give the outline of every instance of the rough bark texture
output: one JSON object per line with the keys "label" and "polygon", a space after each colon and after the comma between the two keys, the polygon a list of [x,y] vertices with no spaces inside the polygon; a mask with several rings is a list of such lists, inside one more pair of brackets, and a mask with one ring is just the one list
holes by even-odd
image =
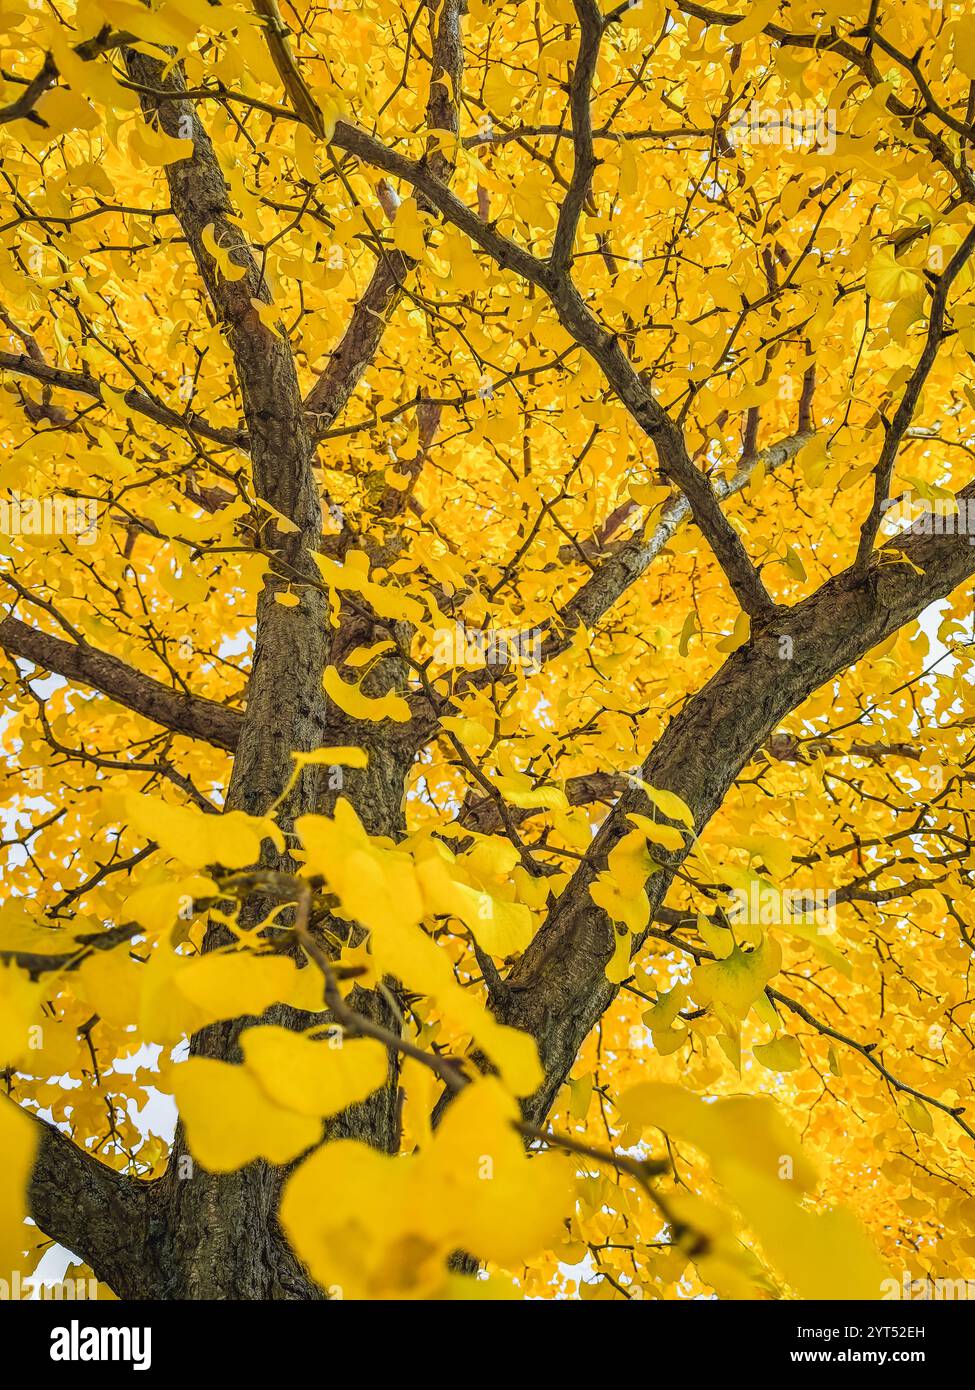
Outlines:
{"label": "rough bark texture", "polygon": [[[251,305],[254,299],[270,304],[269,289],[234,219],[228,190],[210,140],[190,102],[142,97],[144,109],[173,137],[192,129],[193,153],[188,159],[166,166],[173,211],[182,227],[212,303],[227,332],[234,358],[249,435],[255,493],[296,527],[275,534],[275,559],[257,603],[256,640],[245,714],[236,747],[226,806],[255,815],[265,814],[286,787],[293,769],[292,752],[313,750],[326,742],[328,709],[321,683],[329,646],[329,609],[309,553],[320,546],[322,517],[313,470],[313,446],[305,421],[294,358],[287,341],[264,326]],[[282,1237],[275,1218],[284,1172],[261,1161],[231,1174],[212,1175],[193,1166],[178,1131],[172,1161],[156,1198],[166,1209],[166,1250],[160,1262],[160,1296],[199,1298],[312,1298],[318,1296]],[[180,69],[167,73],[158,61],[128,49],[125,60],[133,81],[151,89],[183,90]],[[286,831],[297,816],[317,809],[319,770],[304,770],[278,811]],[[242,1019],[204,1030],[192,1040],[194,1053],[234,1061]],[[237,281],[223,280],[202,238],[209,226],[215,239],[247,273]],[[274,596],[287,582],[278,575],[304,580],[297,607],[280,606]],[[281,856],[266,843],[265,867],[292,869],[288,855]],[[226,944],[225,930],[211,925],[203,950]],[[268,905],[258,900],[247,905],[251,922],[262,920]],[[290,1010],[280,1010],[280,1022],[293,1022]]]}
{"label": "rough bark texture", "polygon": [[41,1132],[37,1158],[28,1191],[29,1212],[42,1230],[56,1237],[90,1266],[96,1277],[113,1289],[123,1287],[131,1298],[153,1297],[155,1270],[149,1247],[149,1227],[154,1187],[120,1175],[77,1147],[71,1140],[41,1120],[35,1120]]}

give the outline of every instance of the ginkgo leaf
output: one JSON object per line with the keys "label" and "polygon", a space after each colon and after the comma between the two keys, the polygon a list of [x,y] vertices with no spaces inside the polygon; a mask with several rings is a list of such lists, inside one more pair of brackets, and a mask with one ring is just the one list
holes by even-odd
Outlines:
{"label": "ginkgo leaf", "polygon": [[[794,1139],[783,1126],[772,1101],[741,1097],[707,1104],[677,1087],[649,1084],[636,1087],[620,1099],[621,1111],[629,1120],[658,1125],[668,1133],[686,1139],[708,1155],[716,1173],[741,1210],[776,1267],[805,1298],[877,1298],[886,1270],[856,1222],[845,1211],[814,1214],[801,1208],[799,1196],[814,1185],[817,1176]],[[842,1278],[838,1274],[838,1266],[847,1260]]]}
{"label": "ginkgo leaf", "polygon": [[298,766],[316,765],[345,766],[362,769],[368,766],[368,752],[362,748],[347,746],[321,747],[310,752],[296,752],[291,755]]}
{"label": "ginkgo leaf", "polygon": [[795,1070],[802,1062],[802,1054],[798,1039],[788,1035],[784,1035],[768,1043],[755,1045],[753,1049],[755,1057],[769,1070],[775,1072],[783,1072]]}
{"label": "ginkgo leaf", "polygon": [[71,952],[72,948],[77,949],[74,933],[65,926],[45,921],[27,902],[19,899],[13,899],[0,906],[0,950],[7,952],[21,952],[32,955],[59,955]]}
{"label": "ginkgo leaf", "polygon": [[497,779],[495,784],[508,804],[524,808],[545,808],[568,811],[568,802],[564,791],[560,788],[551,786],[543,787],[522,786],[515,777]]}
{"label": "ginkgo leaf", "polygon": [[295,965],[286,957],[234,952],[225,954],[210,954],[184,961],[173,980],[181,994],[202,1012],[211,1021],[243,1014],[259,1015],[272,1004],[286,999],[294,983]]}
{"label": "ginkgo leaf", "polygon": [[300,1114],[318,1116],[333,1115],[366,1098],[386,1082],[389,1059],[384,1046],[370,1039],[347,1041],[339,1035],[331,1040],[313,1041],[282,1027],[269,1025],[244,1030],[239,1037],[245,1064],[271,1100]]}
{"label": "ginkgo leaf", "polygon": [[45,991],[42,981],[32,981],[28,972],[11,963],[0,963],[0,1065],[9,1065],[21,1060],[30,1048],[37,1043],[36,1028],[40,1020],[40,1013]]}
{"label": "ginkgo leaf", "polygon": [[[312,556],[326,583],[331,589],[356,593],[366,600],[379,616],[400,621],[419,622],[424,615],[424,606],[418,599],[391,584],[377,582],[369,578],[368,563],[360,563],[355,555],[348,556],[345,564],[341,564],[317,552],[313,552]],[[372,651],[389,650],[388,646],[376,643]]]}
{"label": "ginkgo leaf", "polygon": [[216,239],[214,224],[210,223],[204,228],[201,234],[202,244],[216,263],[223,279],[230,282],[234,282],[244,278],[247,272],[245,266],[239,264],[232,259],[229,248],[218,243]]}
{"label": "ginkgo leaf", "polygon": [[867,292],[873,297],[888,303],[896,303],[923,289],[923,279],[918,272],[900,263],[892,250],[883,250],[874,257],[867,271],[866,282]]}
{"label": "ginkgo leaf", "polygon": [[603,909],[612,920],[623,923],[629,931],[635,934],[643,930],[648,924],[650,916],[650,903],[643,888],[624,889],[614,879],[610,873],[601,873],[590,886],[589,894],[593,902]]}
{"label": "ginkgo leaf", "polygon": [[489,729],[484,725],[473,719],[454,716],[442,716],[440,722],[442,727],[453,733],[465,747],[474,747],[487,744],[490,740],[491,736]]}
{"label": "ginkgo leaf", "polygon": [[694,997],[702,1004],[720,1004],[730,1010],[735,1017],[743,1019],[754,1003],[762,994],[769,981],[781,969],[782,951],[771,937],[766,937],[757,948],[747,951],[736,945],[732,952],[723,960],[701,963],[693,970],[692,983]]}
{"label": "ginkgo leaf", "polygon": [[397,207],[393,228],[393,240],[397,248],[415,260],[422,260],[425,251],[423,223],[415,199],[407,198]]}
{"label": "ginkgo leaf", "polygon": [[434,914],[452,914],[470,928],[482,949],[494,955],[504,957],[525,951],[533,934],[531,912],[524,905],[498,899],[452,877],[449,867],[439,857],[417,863],[417,876],[429,911]]}
{"label": "ginkgo leaf", "polygon": [[139,158],[152,167],[161,167],[191,158],[194,148],[192,138],[172,138],[164,131],[139,123],[132,127],[129,147]]}
{"label": "ginkgo leaf", "polygon": [[725,32],[726,41],[731,44],[740,44],[756,37],[773,18],[778,10],[779,0],[755,0],[745,18],[727,28]]}
{"label": "ginkgo leaf", "polygon": [[649,1082],[632,1087],[619,1098],[620,1113],[631,1123],[657,1127],[668,1134],[681,1137],[709,1156],[720,1179],[727,1163],[748,1168],[766,1176],[773,1177],[801,1192],[812,1189],[817,1179],[816,1171],[783,1121],[771,1098],[738,1096],[707,1102],[678,1086]]}
{"label": "ginkgo leaf", "polygon": [[521,1116],[517,1105],[494,1079],[485,1079],[466,1087],[447,1109],[428,1156],[432,1192],[439,1192],[447,1209],[452,1208],[461,1248],[508,1267],[555,1241],[573,1204],[573,1174],[568,1160],[554,1153],[529,1158],[514,1126]]}
{"label": "ginkgo leaf", "polygon": [[572,1172],[565,1160],[552,1154],[530,1159],[513,1125],[519,1111],[493,1080],[485,1079],[468,1086],[449,1107],[429,1146],[419,1155],[394,1160],[350,1139],[324,1145],[309,1157],[286,1183],[279,1217],[291,1243],[323,1287],[340,1286],[346,1298],[424,1298],[443,1291],[447,1276],[446,1259],[458,1247],[502,1264],[513,1264],[557,1237],[572,1205]]}
{"label": "ginkgo leaf", "polygon": [[694,826],[694,816],[687,804],[675,793],[662,789],[652,787],[642,781],[637,781],[651,802],[669,819],[677,821],[693,830]]}
{"label": "ginkgo leaf", "polygon": [[[157,936],[168,931],[181,916],[185,918],[196,901],[205,901],[218,895],[218,886],[204,875],[194,874],[184,877],[177,876],[163,865],[156,863],[151,865],[137,887],[125,898],[122,914],[124,920],[138,922],[149,934]],[[176,843],[176,838],[171,831],[172,843]]]}
{"label": "ginkgo leaf", "polygon": [[172,1068],[172,1086],[192,1155],[210,1172],[230,1172],[262,1157],[275,1164],[285,1164],[315,1145],[321,1137],[321,1120],[307,1114],[301,1114],[272,1102],[256,1078],[245,1068],[206,1058],[192,1057]]}
{"label": "ginkgo leaf", "polygon": [[250,816],[241,811],[232,811],[217,815],[209,815],[190,807],[175,806],[146,795],[131,793],[125,799],[127,817],[145,836],[158,842],[165,851],[193,869],[216,864],[229,868],[240,868],[259,861],[262,840],[267,837],[283,850],[283,840],[277,826],[268,818]]}
{"label": "ginkgo leaf", "polygon": [[325,672],[323,683],[326,694],[343,712],[355,718],[373,722],[388,720],[399,723],[408,722],[411,718],[410,706],[404,698],[393,691],[379,697],[370,697],[362,693],[360,684],[345,683],[334,667],[328,667]]}
{"label": "ginkgo leaf", "polygon": [[934,1131],[933,1120],[930,1112],[924,1104],[913,1096],[908,1095],[903,1103],[902,1110],[905,1117],[912,1128],[919,1132],[931,1136]]}
{"label": "ginkgo leaf", "polygon": [[674,827],[653,821],[648,817],[637,814],[631,814],[629,818],[633,824],[641,830],[648,841],[658,844],[668,851],[680,851],[684,849],[686,842],[685,834]]}
{"label": "ginkgo leaf", "polygon": [[79,992],[100,1018],[116,1026],[125,1027],[138,1021],[140,1013],[141,972],[134,969],[126,950],[95,951],[83,961],[78,972]]}
{"label": "ginkgo leaf", "polygon": [[0,1097],[0,1151],[3,1155],[4,1180],[0,1197],[0,1261],[5,1272],[21,1268],[22,1253],[29,1243],[29,1232],[24,1220],[28,1213],[26,1195],[28,1179],[33,1167],[40,1131],[38,1122],[32,1120],[10,1099]]}
{"label": "ginkgo leaf", "polygon": [[975,16],[963,16],[956,19],[954,25],[954,60],[958,67],[968,78],[975,81]]}
{"label": "ginkgo leaf", "polygon": [[851,1213],[843,1209],[815,1213],[804,1209],[793,1200],[786,1185],[773,1176],[726,1160],[722,1175],[736,1202],[772,1264],[802,1299],[875,1300],[881,1296],[890,1272]]}

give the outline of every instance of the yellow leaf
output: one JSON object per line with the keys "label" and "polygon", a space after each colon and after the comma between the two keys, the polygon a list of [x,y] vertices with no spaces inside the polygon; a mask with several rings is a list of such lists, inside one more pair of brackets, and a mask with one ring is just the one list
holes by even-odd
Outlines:
{"label": "yellow leaf", "polygon": [[[679,1086],[647,1081],[629,1089],[619,1097],[619,1111],[628,1122],[658,1128],[695,1146],[711,1159],[717,1176],[721,1180],[726,1162],[749,1167],[760,1173],[770,1175],[801,1192],[811,1190],[817,1181],[816,1170],[803,1153],[798,1141],[784,1123],[775,1104],[770,1098],[738,1096],[706,1102]],[[787,1172],[787,1177],[777,1178],[780,1171]]]}
{"label": "yellow leaf", "polygon": [[652,787],[641,780],[639,784],[650,800],[664,816],[671,820],[677,821],[685,825],[690,829],[694,830],[694,819],[693,814],[685,802],[674,792]]}
{"label": "yellow leaf", "polygon": [[397,248],[405,254],[415,260],[421,260],[425,254],[424,227],[415,199],[407,198],[397,207],[393,228],[393,241]]}
{"label": "yellow leaf", "polygon": [[286,956],[261,956],[240,952],[202,955],[186,960],[176,975],[175,982],[182,995],[199,1010],[208,1023],[241,1015],[258,1016],[273,1004],[285,1000],[293,986],[296,967]]}
{"label": "yellow leaf", "polygon": [[365,1099],[386,1083],[388,1068],[386,1048],[372,1039],[347,1040],[340,1034],[324,1041],[314,1041],[280,1026],[264,1026],[244,1030],[239,1037],[247,1068],[257,1079],[267,1096],[277,1104],[304,1115],[323,1116],[338,1114],[349,1106]]}
{"label": "yellow leaf", "polygon": [[[250,303],[264,327],[277,338],[284,338],[280,326],[280,314],[273,304],[268,304],[263,301],[252,297]],[[278,594],[277,599],[281,601],[282,596]]]}
{"label": "yellow leaf", "polygon": [[491,734],[488,728],[477,720],[455,716],[442,716],[440,720],[441,726],[454,734],[465,747],[485,747],[491,740]]}
{"label": "yellow leaf", "polygon": [[226,868],[241,868],[259,862],[262,839],[270,838],[281,851],[285,842],[273,821],[266,817],[252,817],[241,811],[226,812],[220,815],[210,815],[188,806],[178,807],[141,793],[130,793],[125,797],[126,817],[141,833],[158,843],[165,852],[192,868],[200,869],[208,865],[220,865]]}
{"label": "yellow leaf", "polygon": [[32,982],[28,973],[14,965],[0,963],[0,1066],[15,1064],[25,1056],[30,1048],[38,1044],[39,1033],[35,1032],[46,990],[42,982]]}
{"label": "yellow leaf", "polygon": [[736,1018],[743,1019],[757,999],[762,995],[769,980],[781,969],[782,959],[780,946],[771,938],[766,936],[757,948],[745,952],[738,944],[727,958],[718,961],[701,963],[692,971],[692,991],[698,1002],[704,1005],[719,1004],[728,1009]]}
{"label": "yellow leaf", "polygon": [[968,78],[975,81],[975,16],[970,15],[957,18],[953,27],[953,45],[954,61],[959,70]]}
{"label": "yellow leaf", "polygon": [[866,287],[868,295],[887,303],[896,303],[916,294],[923,288],[924,282],[920,273],[902,265],[897,261],[894,251],[888,248],[878,252],[871,262],[866,275]]}
{"label": "yellow leaf", "polygon": [[[590,886],[589,891],[592,901],[602,908],[613,921],[623,923],[629,932],[639,933],[649,924],[650,906],[646,893],[642,887],[632,890],[623,890],[609,872],[600,873]],[[617,952],[624,949],[617,942]]]}
{"label": "yellow leaf", "polygon": [[753,1049],[754,1054],[764,1067],[773,1072],[784,1072],[794,1070],[801,1064],[802,1054],[798,1039],[790,1035],[784,1035],[768,1043],[755,1045]]}
{"label": "yellow leaf", "polygon": [[40,1130],[36,1121],[32,1121],[14,1102],[0,1097],[0,1152],[3,1156],[3,1182],[0,1194],[0,1267],[4,1272],[4,1279],[21,1266],[23,1252],[30,1244],[30,1229],[23,1224],[27,1213],[27,1186],[33,1167]]}
{"label": "yellow leaf", "polygon": [[73,986],[89,1004],[93,1012],[106,1022],[118,1027],[125,1027],[138,1021],[140,1010],[140,992],[143,967],[137,964],[129,957],[127,948],[94,952],[83,962],[77,973],[77,988]]}
{"label": "yellow leaf", "polygon": [[323,1288],[340,1290],[345,1299],[418,1299],[445,1294],[447,1285],[446,1259],[457,1248],[504,1265],[514,1265],[559,1240],[573,1201],[572,1167],[553,1153],[529,1159],[513,1125],[519,1110],[495,1081],[487,1077],[470,1085],[452,1102],[426,1149],[406,1159],[383,1156],[362,1143],[346,1140],[325,1144],[300,1165],[285,1187],[280,1210],[280,1222],[296,1252]]}
{"label": "yellow leaf", "polygon": [[[397,621],[416,623],[422,620],[425,611],[422,603],[391,584],[380,583],[368,578],[368,560],[362,553],[351,552],[344,565],[313,551],[312,557],[330,589],[357,593],[367,600],[378,616]],[[373,653],[392,649],[393,643],[376,643],[369,651]]]}
{"label": "yellow leaf", "polygon": [[441,858],[433,858],[417,864],[417,875],[430,911],[434,914],[448,914],[456,916],[469,927],[482,949],[495,956],[506,957],[524,951],[530,942],[533,934],[531,912],[524,905],[501,900],[452,878],[448,867]]}
{"label": "yellow leaf", "polygon": [[164,131],[140,123],[133,126],[130,134],[129,149],[143,162],[153,168],[158,168],[192,158],[194,147],[192,139],[171,137]]}
{"label": "yellow leaf", "polygon": [[284,1164],[294,1159],[321,1140],[321,1120],[275,1105],[247,1069],[206,1058],[192,1057],[172,1068],[173,1091],[193,1156],[210,1172],[230,1172],[261,1157],[275,1164]]}
{"label": "yellow leaf", "polygon": [[226,281],[234,282],[243,278],[246,274],[246,267],[237,264],[231,260],[229,248],[224,247],[217,243],[215,235],[215,224],[211,223],[205,226],[201,234],[201,240],[204,247],[217,264],[221,275]]}
{"label": "yellow leaf", "polygon": [[774,17],[778,9],[779,0],[753,0],[748,13],[741,21],[728,27],[725,33],[726,41],[732,45],[742,44],[758,36],[764,28]]}
{"label": "yellow leaf", "polygon": [[764,1173],[733,1163],[725,1163],[722,1178],[772,1264],[803,1300],[877,1300],[890,1273],[852,1213],[842,1209],[813,1214],[797,1204],[786,1185],[771,1173]]}
{"label": "yellow leaf", "polygon": [[928,1136],[933,1135],[934,1131],[932,1116],[927,1107],[913,1096],[908,1095],[902,1106],[904,1116],[913,1129]]}
{"label": "yellow leaf", "polygon": [[340,710],[356,719],[362,719],[372,722],[380,722],[387,719],[398,723],[408,722],[411,718],[410,707],[405,699],[394,692],[375,698],[364,695],[361,691],[361,684],[345,683],[335,668],[330,666],[325,671],[323,683],[326,694]]}
{"label": "yellow leaf", "polygon": [[674,827],[653,821],[649,818],[638,814],[630,814],[629,820],[642,831],[647,840],[660,845],[667,851],[682,851],[685,845],[685,837],[683,833]]}
{"label": "yellow leaf", "polygon": [[538,787],[522,786],[519,779],[512,777],[503,777],[496,779],[495,784],[505,800],[510,804],[524,809],[546,808],[564,811],[569,810],[569,804],[563,789],[553,786],[542,786]]}

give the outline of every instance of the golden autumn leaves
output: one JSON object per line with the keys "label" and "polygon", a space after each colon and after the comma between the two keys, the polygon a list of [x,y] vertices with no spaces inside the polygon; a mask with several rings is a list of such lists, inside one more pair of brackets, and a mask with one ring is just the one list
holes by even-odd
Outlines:
{"label": "golden autumn leaves", "polygon": [[446,1259],[458,1250],[503,1267],[515,1268],[533,1254],[556,1243],[573,1205],[573,1171],[567,1159],[550,1153],[529,1158],[515,1128],[518,1106],[497,1080],[485,1078],[468,1085],[451,1103],[430,1142],[419,1154],[403,1158],[383,1156],[362,1143],[346,1140],[325,1144],[306,1160],[287,1184],[281,1208],[281,1222],[296,1251],[324,1287],[338,1285],[345,1298],[383,1298],[465,1296],[446,1273]]}
{"label": "golden autumn leaves", "polygon": [[[398,844],[366,832],[350,804],[340,799],[334,816],[303,816],[295,825],[300,878],[326,881],[336,916],[362,925],[367,941],[348,953],[370,984],[392,976],[429,1000],[456,1039],[469,1038],[498,1070],[462,1085],[434,1130],[429,1118],[439,1087],[412,1057],[400,1073],[417,1141],[412,1152],[394,1158],[352,1139],[328,1140],[329,1120],[372,1096],[389,1082],[389,1052],[376,1038],[348,1036],[334,1022],[295,1032],[273,1021],[277,1004],[322,1017],[327,987],[318,968],[269,951],[259,929],[241,930],[226,911],[212,910],[238,938],[236,945],[200,956],[173,949],[174,890],[226,895],[226,873],[253,864],[265,837],[284,843],[274,821],[237,812],[214,817],[135,794],[127,802],[127,816],[189,874],[137,890],[128,903],[149,921],[138,961],[123,947],[90,954],[72,974],[70,988],[106,1021],[168,1047],[222,1019],[258,1019],[239,1033],[239,1062],[196,1056],[164,1065],[157,1083],[175,1096],[192,1156],[209,1172],[231,1172],[257,1160],[296,1167],[284,1188],[279,1218],[293,1248],[321,1286],[346,1298],[431,1298],[471,1296],[471,1283],[450,1270],[449,1258],[457,1251],[510,1271],[562,1242],[576,1206],[575,1166],[564,1154],[526,1152],[517,1100],[539,1086],[542,1076],[533,1039],[499,1023],[455,978],[447,954],[425,928],[435,919],[452,919],[480,934],[495,956],[523,950],[532,930],[527,906],[495,895],[511,875],[511,845],[483,838],[470,854],[455,856],[437,841],[417,834]],[[657,1128],[704,1154],[728,1199],[743,1214],[775,1270],[800,1292],[817,1298],[829,1289],[831,1265],[845,1248],[844,1296],[870,1297],[885,1272],[851,1217],[839,1212],[818,1216],[803,1205],[817,1178],[770,1102],[739,1098],[708,1104],[677,1087],[646,1083],[619,1096],[624,1141],[633,1146]],[[753,1296],[768,1277],[725,1207],[679,1192],[660,1206],[714,1287],[732,1296]],[[5,1056],[22,1055],[22,1038],[37,1013],[44,988],[11,967],[2,973]],[[27,1117],[5,1104],[0,1119],[11,1163],[25,1183],[36,1142]],[[625,891],[630,858],[643,873],[647,842],[666,828],[642,817],[615,870]],[[0,1239],[15,1247],[24,1211],[22,1182],[0,1211]],[[722,1005],[733,1006],[722,972],[737,971],[733,954],[699,970],[698,993],[710,969]],[[10,917],[9,939],[32,944],[41,928]],[[667,794],[656,793],[660,809],[686,824],[690,813]],[[494,1275],[482,1293],[502,1297],[511,1287]],[[658,1007],[661,1028],[675,1022],[676,1008]]]}
{"label": "golden autumn leaves", "polygon": [[[673,1138],[685,1140],[708,1157],[714,1175],[759,1240],[769,1262],[804,1299],[875,1299],[888,1272],[853,1216],[843,1209],[817,1214],[804,1206],[801,1198],[815,1188],[818,1176],[769,1098],[734,1097],[708,1102],[678,1087],[650,1082],[635,1086],[620,1098],[621,1114],[632,1123],[660,1128]],[[738,1230],[728,1222],[727,1214],[696,1199],[678,1195],[675,1213],[707,1236],[707,1247],[698,1258],[701,1271],[725,1296],[744,1297],[756,1273],[742,1247]]]}

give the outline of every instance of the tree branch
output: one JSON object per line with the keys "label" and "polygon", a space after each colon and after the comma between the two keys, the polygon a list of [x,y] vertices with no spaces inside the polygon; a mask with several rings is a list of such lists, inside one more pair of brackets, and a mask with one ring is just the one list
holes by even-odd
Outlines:
{"label": "tree branch", "polygon": [[[543,648],[543,660],[553,659],[570,645],[573,632],[580,623],[592,628],[636,580],[640,578],[690,515],[691,509],[686,497],[681,496],[666,504],[659,520],[648,536],[634,535],[596,565],[590,576],[567,603],[560,617],[561,632],[548,639]],[[714,497],[722,501],[742,491],[758,468],[772,471],[791,461],[814,436],[810,433],[797,433],[762,450],[753,457],[742,462],[731,478],[718,480],[713,486]]]}
{"label": "tree branch", "polygon": [[[193,140],[190,157],[165,166],[172,209],[183,231],[215,313],[225,329],[233,356],[247,424],[255,494],[292,522],[295,529],[284,533],[258,601],[254,660],[228,796],[228,807],[261,814],[292,783],[282,819],[313,808],[318,776],[313,768],[294,781],[291,751],[308,751],[324,743],[328,706],[321,686],[330,643],[328,604],[310,553],[321,545],[321,503],[313,469],[314,450],[303,411],[294,356],[283,330],[276,333],[254,307],[273,303],[269,286],[242,232],[215,150],[187,93],[181,64],[167,64],[129,47],[124,55],[129,77],[143,89],[139,97],[147,121],[158,124],[170,137]],[[288,608],[276,603],[276,592],[285,586],[281,574],[300,581],[300,604]],[[212,248],[220,248],[236,271],[227,279]],[[274,728],[278,736],[269,740],[266,729]]]}
{"label": "tree branch", "polygon": [[912,421],[925,383],[934,365],[944,336],[948,293],[952,284],[975,250],[975,226],[969,231],[936,284],[928,317],[928,329],[922,353],[906,384],[893,420],[887,425],[884,443],[875,471],[874,493],[870,509],[861,531],[855,564],[857,571],[862,573],[867,567],[889,496],[890,484],[900,445]]}
{"label": "tree branch", "polygon": [[[863,576],[851,569],[834,578],[732,654],[704,688],[691,698],[668,727],[642,767],[642,778],[652,786],[677,793],[691,808],[697,833],[707,824],[746,762],[766,740],[778,722],[833,677],[975,573],[975,552],[965,536],[925,536],[914,532],[899,545],[904,561],[871,566]],[[629,813],[652,814],[651,804],[641,789],[626,791],[604,823],[589,852],[524,955],[516,962],[497,1010],[503,1021],[531,1032],[537,1038],[547,1079],[528,1105],[527,1116],[537,1124],[549,1108],[587,1034],[614,998],[618,987],[606,980],[605,969],[617,937],[612,922],[591,900],[589,887],[626,831]],[[655,847],[655,855],[664,865],[646,884],[652,920],[686,852],[663,853]],[[958,496],[966,502],[975,496],[974,483]],[[632,937],[632,952],[641,947],[645,932]]]}
{"label": "tree branch", "polygon": [[113,1290],[124,1289],[127,1297],[152,1297],[154,1292],[154,1266],[148,1255],[152,1185],[119,1174],[76,1145],[56,1128],[31,1114],[40,1131],[38,1151],[27,1194],[30,1214],[44,1234],[64,1245],[89,1265],[95,1276]]}
{"label": "tree branch", "polygon": [[560,208],[551,254],[551,266],[559,273],[566,272],[571,262],[574,242],[583,207],[587,198],[596,164],[593,147],[591,93],[603,29],[602,16],[595,0],[574,0],[574,8],[581,27],[580,42],[569,90],[574,156],[574,168],[569,188]]}
{"label": "tree branch", "polygon": [[[41,66],[17,100],[0,109],[0,125],[23,118],[43,128],[47,128],[47,122],[33,110],[40,98],[58,81],[59,69],[53,54],[48,51]],[[83,62],[92,61],[104,53],[132,41],[132,35],[122,32],[113,31],[106,25],[97,35],[75,46],[72,51]]]}
{"label": "tree branch", "polygon": [[[404,282],[419,263],[396,248],[385,249],[342,337],[318,380],[305,398],[304,410],[310,416],[315,439],[322,437],[343,410],[367,367],[373,361],[391,316],[402,297]],[[426,159],[433,174],[447,186],[454,171],[455,151],[444,149],[445,138],[455,144],[459,134],[459,107],[463,65],[461,18],[464,0],[443,0],[435,21],[436,2],[428,0],[433,31],[431,81],[426,117],[428,134]]]}
{"label": "tree branch", "polygon": [[83,643],[73,643],[54,636],[9,616],[0,622],[0,645],[12,657],[21,657],[44,669],[94,689],[145,718],[186,737],[196,738],[231,752],[235,748],[243,720],[242,714],[210,700],[177,692],[130,666],[115,656]]}
{"label": "tree branch", "polygon": [[448,220],[495,260],[499,267],[514,271],[546,292],[565,330],[595,361],[627,410],[654,444],[662,473],[680,488],[689,502],[694,519],[714,552],[745,612],[760,624],[769,621],[776,609],[734,528],[724,516],[709,481],[690,459],[680,429],[656,400],[650,388],[625,355],[615,334],[608,332],[593,315],[570,279],[502,234],[467,207],[431,173],[425,161],[415,162],[395,152],[362,130],[340,120],[332,143],[379,169],[412,185]]}
{"label": "tree branch", "polygon": [[[244,450],[249,446],[246,432],[224,427],[214,426],[190,410],[184,414],[169,408],[138,390],[130,389],[122,393],[125,404],[131,409],[161,425],[185,431],[224,446]],[[85,373],[54,367],[29,355],[0,352],[0,370],[36,380],[46,386],[76,392],[103,402],[103,386],[96,379]]]}

